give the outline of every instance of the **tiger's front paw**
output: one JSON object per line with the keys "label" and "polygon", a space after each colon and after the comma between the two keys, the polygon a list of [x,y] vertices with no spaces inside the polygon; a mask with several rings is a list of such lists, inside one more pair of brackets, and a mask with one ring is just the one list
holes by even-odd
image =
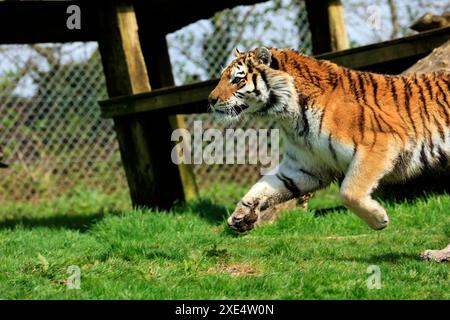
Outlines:
{"label": "tiger's front paw", "polygon": [[257,201],[254,202],[240,201],[233,213],[228,219],[227,222],[230,228],[241,233],[251,230],[258,221],[260,216],[260,212]]}

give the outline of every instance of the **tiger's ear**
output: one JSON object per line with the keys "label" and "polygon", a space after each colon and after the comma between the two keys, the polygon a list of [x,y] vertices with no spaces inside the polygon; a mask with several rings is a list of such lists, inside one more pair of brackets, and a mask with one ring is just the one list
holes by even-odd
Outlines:
{"label": "tiger's ear", "polygon": [[265,47],[258,47],[255,52],[255,56],[258,62],[264,64],[268,66],[270,66],[270,65],[272,61],[272,55],[270,51]]}
{"label": "tiger's ear", "polygon": [[238,57],[242,54],[241,53],[238,49],[237,46],[234,50],[234,52],[237,58]]}

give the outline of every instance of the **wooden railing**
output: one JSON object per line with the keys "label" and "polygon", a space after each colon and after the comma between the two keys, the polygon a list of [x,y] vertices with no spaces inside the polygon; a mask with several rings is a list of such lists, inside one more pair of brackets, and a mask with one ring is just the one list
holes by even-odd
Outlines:
{"label": "wooden railing", "polygon": [[[367,70],[385,73],[399,73],[429,53],[435,48],[450,40],[450,27],[426,32],[411,36],[393,40],[341,51],[317,55],[316,58],[330,60],[340,65],[359,70]],[[181,114],[203,113],[207,112],[207,96],[217,84],[217,80],[211,80],[188,85],[158,89],[149,92],[109,99],[100,102],[102,115],[107,118],[146,112],[162,112],[170,115]]]}

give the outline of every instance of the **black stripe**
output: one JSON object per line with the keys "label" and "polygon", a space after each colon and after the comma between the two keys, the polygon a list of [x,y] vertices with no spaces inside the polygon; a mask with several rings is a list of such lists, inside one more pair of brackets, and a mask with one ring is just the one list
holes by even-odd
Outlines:
{"label": "black stripe", "polygon": [[[377,125],[377,130],[381,132],[384,132],[383,128],[380,122],[379,117],[392,131],[392,133],[397,134],[398,134],[384,119],[380,114],[373,109],[370,105],[366,103],[366,108],[363,108],[363,110],[366,109],[370,110],[375,121]],[[368,118],[371,120],[371,125],[373,126],[372,118]],[[373,140],[376,140],[376,131],[375,134],[375,139]],[[382,111],[381,107],[380,110]]]}
{"label": "black stripe", "polygon": [[[372,150],[376,143],[377,139],[377,130],[371,130],[370,133],[371,131],[374,135],[370,150]],[[369,117],[370,123],[370,127],[373,128],[374,128],[373,121],[372,117]],[[375,114],[373,114],[373,118],[375,119]],[[372,112],[374,111],[372,110],[371,110]]]}
{"label": "black stripe", "polygon": [[450,91],[450,79],[442,79],[442,80],[447,86],[447,90]]}
{"label": "black stripe", "polygon": [[325,114],[326,108],[324,108],[320,117],[320,121],[319,126],[318,135],[320,135],[322,131],[322,128]]}
{"label": "black stripe", "polygon": [[405,77],[401,77],[402,81],[404,85],[405,98],[405,102],[407,114],[413,128],[413,130],[415,134],[416,137],[417,135],[417,129],[412,117],[411,110],[410,101],[409,101],[411,93],[411,89],[410,84]]}
{"label": "black stripe", "polygon": [[364,108],[360,108],[361,114],[359,118],[359,126],[361,137],[361,141],[365,140],[364,139],[365,133],[365,116],[364,112],[365,110]]}
{"label": "black stripe", "polygon": [[306,170],[302,168],[300,168],[299,171],[304,174],[314,178],[317,179],[318,179],[318,177],[309,171]]}
{"label": "black stripe", "polygon": [[432,134],[429,128],[428,123],[430,120],[430,116],[427,111],[426,106],[426,101],[423,93],[423,89],[419,84],[417,78],[417,76],[414,76],[414,83],[418,88],[418,92],[420,100],[422,104],[422,106],[420,109],[420,114],[422,122],[424,129],[425,132],[426,130],[426,138],[430,145],[430,149],[432,153],[434,149],[434,145],[432,139]]}
{"label": "black stripe", "polygon": [[426,101],[424,94],[423,88],[422,87],[419,83],[417,77],[417,76],[414,77],[414,81],[415,85],[419,88],[418,89],[419,96],[421,103],[422,101],[423,109],[428,120],[429,122],[430,118],[430,117],[428,113]]}
{"label": "black stripe", "polygon": [[252,208],[254,207],[250,204],[244,201],[241,201],[241,204],[246,207],[248,208]]}
{"label": "black stripe", "polygon": [[323,182],[319,177],[312,173],[304,169],[300,168],[299,171],[304,174],[308,176],[317,180],[319,184],[319,186],[323,186],[324,184]]}
{"label": "black stripe", "polygon": [[268,83],[267,76],[266,72],[263,70],[261,70],[257,69],[257,72],[258,70],[260,74],[263,81],[268,89],[270,88]]}
{"label": "black stripe", "polygon": [[[293,62],[289,61],[288,63],[288,58],[286,52],[282,51],[281,52],[282,57],[279,57],[282,59],[277,60],[279,65],[279,69],[282,70],[286,70],[285,65],[287,63],[289,64]],[[296,59],[292,60],[295,61],[295,60]]]}
{"label": "black stripe", "polygon": [[326,69],[328,69],[328,78],[327,80],[329,85],[331,85],[333,91],[335,90],[337,86],[339,81],[338,82],[339,77],[331,68],[331,66],[330,66]]}
{"label": "black stripe", "polygon": [[377,140],[377,135],[378,137],[377,132],[378,131],[373,131],[374,135],[372,145],[371,143],[370,151],[373,150],[374,146],[375,147]]}
{"label": "black stripe", "polygon": [[246,84],[246,82],[245,81],[241,81],[238,85],[237,90],[239,90],[243,88]]}
{"label": "black stripe", "polygon": [[292,179],[291,179],[287,177],[281,173],[277,173],[276,176],[279,180],[283,182],[284,186],[291,192],[294,198],[296,198],[300,196],[301,195],[301,191],[300,190],[295,184]]}
{"label": "black stripe", "polygon": [[402,142],[404,142],[404,138],[400,135],[400,133],[395,130],[380,114],[378,114],[378,115],[381,120],[389,129],[389,131],[384,130],[384,132],[387,132],[398,136]]}
{"label": "black stripe", "polygon": [[257,75],[255,72],[252,76],[252,81],[254,86],[254,90],[252,91],[256,94],[255,95],[259,96],[262,93],[258,90],[257,85]]}
{"label": "black stripe", "polygon": [[427,90],[431,100],[433,100],[433,95],[434,97],[431,84],[429,78],[424,74],[422,78],[422,79],[425,84],[425,86]]}
{"label": "black stripe", "polygon": [[328,141],[328,147],[331,153],[334,160],[335,161],[337,162],[337,155],[335,150],[332,144],[332,136],[333,135],[329,134]]}
{"label": "black stripe", "polygon": [[[367,102],[365,95],[365,91],[363,91],[363,104],[364,104],[366,109],[369,109],[373,116],[377,124],[378,128],[379,131],[383,131],[383,127],[382,127],[378,117],[382,118],[381,113],[380,115],[377,111],[376,113],[374,109],[371,105],[370,106]],[[364,75],[366,74],[360,73],[358,76],[359,81],[362,86],[364,85]],[[387,123],[386,122],[383,118],[383,122]],[[383,111],[380,107],[379,110]],[[373,120],[370,117],[371,121]],[[361,84],[361,80],[363,81]]]}
{"label": "black stripe", "polygon": [[449,160],[447,155],[440,147],[438,150],[438,160],[441,167],[445,169],[449,164]]}
{"label": "black stripe", "polygon": [[[380,123],[378,119],[379,116],[379,118],[389,129],[389,132],[392,133],[397,133],[395,129],[385,120],[381,114],[377,114],[377,119],[378,123]],[[388,132],[387,130],[383,130],[382,128],[382,131],[387,132]]]}
{"label": "black stripe", "polygon": [[425,152],[425,144],[422,144],[422,146],[420,156],[421,162],[423,163],[423,167],[428,171],[432,168],[429,162]]}
{"label": "black stripe", "polygon": [[[423,74],[421,78],[421,79],[425,85],[426,88],[430,97],[431,102],[434,98],[432,87],[430,82],[429,79],[426,74]],[[441,140],[445,141],[445,133],[443,127],[433,114],[433,118],[434,122],[438,129],[439,135],[440,133]],[[447,110],[444,109],[444,114]],[[438,100],[437,98],[436,101]]]}
{"label": "black stripe", "polygon": [[363,74],[358,72],[359,73],[356,73],[358,80],[360,89],[362,96],[363,103],[367,105],[366,94],[366,92],[364,84],[364,76]]}
{"label": "black stripe", "polygon": [[349,84],[350,91],[355,95],[355,97],[359,100],[358,92],[356,89],[355,83],[353,79],[352,73],[350,69],[344,69],[344,73],[348,80]]}
{"label": "black stripe", "polygon": [[273,55],[272,58],[270,66],[273,69],[277,70],[281,67],[280,66],[278,59],[276,59]]}
{"label": "black stripe", "polygon": [[379,104],[378,98],[377,96],[378,84],[376,80],[370,72],[368,75],[373,87],[373,96],[375,104],[378,108],[381,108]]}
{"label": "black stripe", "polygon": [[271,108],[276,104],[278,103],[278,97],[270,88],[268,81],[266,72],[263,70],[257,69],[257,70],[260,74],[263,81],[264,82],[267,89],[268,91],[269,89],[269,95],[268,100],[266,103],[258,112],[263,113],[270,109]]}
{"label": "black stripe", "polygon": [[311,71],[307,65],[308,64],[304,64],[303,66],[310,80],[315,86],[320,87],[320,80],[317,76],[317,75],[311,73]]}
{"label": "black stripe", "polygon": [[438,89],[442,95],[445,103],[448,106],[446,107],[450,107],[450,105],[447,99],[447,95],[444,91],[440,85],[439,81],[436,81],[436,85]]}
{"label": "black stripe", "polygon": [[305,71],[309,79],[312,83],[314,83],[314,79],[312,75],[310,69],[309,71],[309,67],[305,64],[305,65],[302,66],[304,67],[300,67],[301,69]]}
{"label": "black stripe", "polygon": [[257,89],[257,82],[256,84],[257,78],[257,74],[255,73],[253,74],[252,75],[252,81],[255,88],[256,91]]}
{"label": "black stripe", "polygon": [[289,63],[289,58],[286,51],[282,50],[281,53],[283,56],[285,62]]}
{"label": "black stripe", "polygon": [[[298,71],[302,77],[306,78],[306,77],[303,71],[304,71],[304,70],[296,60],[293,60],[292,63],[294,67],[294,69]],[[308,79],[311,81],[312,81],[312,79]]]}
{"label": "black stripe", "polygon": [[390,76],[391,77],[388,77],[392,96],[393,98],[394,103],[397,109],[398,113],[400,113],[400,107],[398,99],[398,97],[395,84],[395,78]]}
{"label": "black stripe", "polygon": [[383,132],[383,127],[382,127],[377,114],[370,108],[371,109],[373,113],[373,117],[377,125],[378,131]]}
{"label": "black stripe", "polygon": [[300,107],[302,115],[303,128],[301,132],[297,133],[301,136],[306,136],[309,134],[310,128],[306,113],[306,108],[304,105],[300,105]]}
{"label": "black stripe", "polygon": [[425,137],[427,140],[429,142],[431,151],[433,151],[434,147],[432,140],[432,134],[427,124],[424,116],[424,112],[423,108],[421,108],[420,113],[421,118],[423,126],[425,133]]}
{"label": "black stripe", "polygon": [[267,111],[278,103],[278,96],[271,90],[270,89],[268,101],[266,103],[258,112],[262,113],[267,112]]}
{"label": "black stripe", "polygon": [[449,126],[450,126],[450,115],[447,109],[438,98],[437,96],[435,100],[439,106],[443,111],[445,115],[446,119],[445,118],[446,122],[446,125]]}
{"label": "black stripe", "polygon": [[[439,99],[438,95],[436,93],[436,98],[435,100],[438,105],[442,110],[443,111],[445,116],[446,126],[449,127],[450,125],[450,115],[446,107]],[[439,92],[441,93],[444,99],[444,102],[448,103],[446,95],[439,83],[436,79],[434,79]],[[445,141],[445,137],[444,135],[444,139]]]}

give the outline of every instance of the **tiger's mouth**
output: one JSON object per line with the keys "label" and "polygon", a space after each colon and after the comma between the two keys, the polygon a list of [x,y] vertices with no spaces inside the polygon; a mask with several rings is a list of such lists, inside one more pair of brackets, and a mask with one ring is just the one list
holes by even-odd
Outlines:
{"label": "tiger's mouth", "polygon": [[213,109],[214,113],[215,113],[221,116],[237,117],[238,116],[245,110],[249,107],[248,106],[243,104],[239,105],[234,105],[230,107],[220,108],[215,108]]}

